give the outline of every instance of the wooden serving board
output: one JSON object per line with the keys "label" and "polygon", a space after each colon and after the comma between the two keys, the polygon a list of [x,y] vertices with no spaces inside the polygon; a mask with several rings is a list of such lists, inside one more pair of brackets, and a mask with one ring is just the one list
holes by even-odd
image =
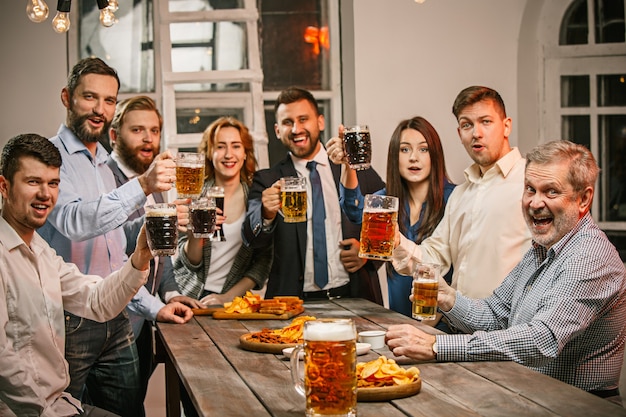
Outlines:
{"label": "wooden serving board", "polygon": [[282,354],[282,350],[289,347],[295,347],[297,344],[276,344],[259,342],[253,339],[251,333],[246,333],[240,337],[240,346],[244,349],[250,351],[264,353]]}
{"label": "wooden serving board", "polygon": [[193,315],[200,316],[212,315],[216,312],[225,310],[223,309],[225,308],[221,306],[219,307],[198,308],[192,308]]}
{"label": "wooden serving board", "polygon": [[229,319],[252,320],[256,319],[261,320],[286,320],[291,318],[304,312],[304,308],[305,307],[301,306],[297,309],[288,311],[283,314],[248,313],[227,313],[224,311],[217,311],[213,313],[213,318],[218,319]]}
{"label": "wooden serving board", "polygon": [[422,381],[418,378],[415,382],[408,384],[385,387],[361,388],[357,388],[357,401],[365,402],[388,401],[395,399],[404,398],[417,394],[421,389]]}

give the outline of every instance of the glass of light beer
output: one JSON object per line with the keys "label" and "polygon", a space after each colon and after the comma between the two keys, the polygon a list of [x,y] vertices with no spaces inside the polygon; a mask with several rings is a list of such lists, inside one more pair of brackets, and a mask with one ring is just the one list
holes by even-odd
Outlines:
{"label": "glass of light beer", "polygon": [[177,244],[177,211],[176,204],[162,203],[146,206],[145,213],[145,218],[147,241],[150,251],[153,256],[170,256],[176,254]]}
{"label": "glass of light beer", "polygon": [[[207,189],[206,193],[207,197],[213,198],[215,201],[215,206],[221,210],[221,215],[224,215],[224,211],[225,197],[224,187],[220,186],[212,186]],[[226,241],[226,239],[222,229],[220,228],[215,231],[215,236],[210,240],[215,241]]]}
{"label": "glass of light beer", "polygon": [[436,318],[438,289],[439,279],[441,275],[441,266],[433,263],[418,263],[413,275],[413,292],[412,317],[418,320],[433,320]]}
{"label": "glass of light beer", "polygon": [[[356,355],[356,329],[354,323],[351,319],[320,319],[304,322],[303,339],[305,343],[296,347],[291,356],[291,375],[296,391],[306,398],[305,416],[310,417],[333,416],[356,416],[357,396]],[[299,354],[304,349],[304,382],[301,377]]]}
{"label": "glass of light beer", "polygon": [[344,134],[343,141],[345,153],[351,168],[357,170],[363,170],[369,168],[371,164],[371,158],[372,152],[370,131],[368,125],[357,125],[355,126],[349,126],[344,129]]}
{"label": "glass of light beer", "polygon": [[198,198],[201,194],[204,181],[205,157],[204,153],[182,152],[178,152],[176,156],[176,186],[178,198]]}
{"label": "glass of light beer", "polygon": [[284,218],[284,223],[290,223],[307,222],[307,207],[306,184],[306,177],[285,177],[281,179],[281,212]]}
{"label": "glass of light beer", "polygon": [[397,225],[397,221],[399,201],[397,197],[371,194],[365,196],[360,238],[360,242],[359,257],[364,258],[383,260],[387,260],[391,259],[394,246],[395,232]]}

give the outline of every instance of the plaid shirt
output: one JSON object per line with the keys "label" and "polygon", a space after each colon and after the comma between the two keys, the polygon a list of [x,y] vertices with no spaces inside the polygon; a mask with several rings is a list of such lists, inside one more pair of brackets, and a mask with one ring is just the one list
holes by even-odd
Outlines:
{"label": "plaid shirt", "polygon": [[587,213],[578,223],[576,227],[548,250],[535,243],[492,295],[486,299],[472,300],[457,293],[456,304],[446,315],[454,326],[469,334],[437,335],[439,361],[512,360],[587,391],[612,389],[618,386],[625,342],[626,298],[626,268],[613,246]]}

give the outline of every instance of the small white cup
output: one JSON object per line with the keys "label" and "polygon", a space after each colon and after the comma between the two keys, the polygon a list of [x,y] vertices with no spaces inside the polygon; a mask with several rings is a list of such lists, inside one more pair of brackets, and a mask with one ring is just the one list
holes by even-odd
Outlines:
{"label": "small white cup", "polygon": [[381,330],[375,330],[371,331],[364,331],[359,333],[358,338],[360,342],[364,343],[368,343],[371,345],[371,349],[382,349],[385,345],[385,336],[386,332]]}

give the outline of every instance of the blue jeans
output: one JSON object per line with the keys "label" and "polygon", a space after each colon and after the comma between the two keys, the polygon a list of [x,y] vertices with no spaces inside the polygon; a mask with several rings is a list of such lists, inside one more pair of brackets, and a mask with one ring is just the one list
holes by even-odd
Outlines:
{"label": "blue jeans", "polygon": [[70,386],[65,390],[81,401],[118,414],[123,417],[136,417],[144,415],[143,400],[141,393],[138,356],[131,327],[127,313],[124,311],[115,318],[107,322],[101,323],[90,320],[65,312],[66,338],[65,357],[69,364]]}

